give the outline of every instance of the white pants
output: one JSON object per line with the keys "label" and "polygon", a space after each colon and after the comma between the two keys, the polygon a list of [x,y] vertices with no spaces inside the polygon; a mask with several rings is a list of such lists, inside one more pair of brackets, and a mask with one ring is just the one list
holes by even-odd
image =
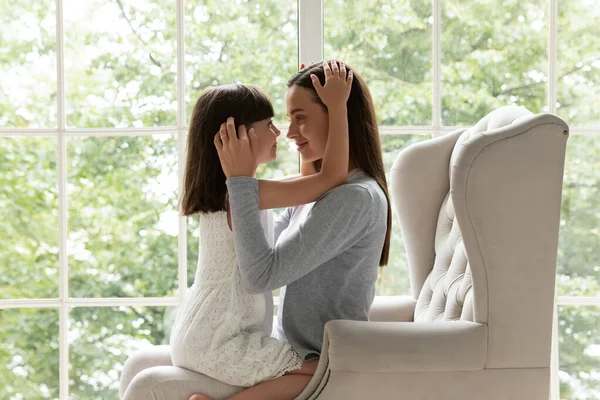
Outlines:
{"label": "white pants", "polygon": [[195,393],[205,394],[215,399],[225,399],[237,393],[241,392],[244,388],[229,385],[204,375],[182,368],[173,366],[171,361],[170,346],[162,345],[141,350],[129,357],[124,366],[120,382],[120,399],[125,400],[188,400],[191,395]]}

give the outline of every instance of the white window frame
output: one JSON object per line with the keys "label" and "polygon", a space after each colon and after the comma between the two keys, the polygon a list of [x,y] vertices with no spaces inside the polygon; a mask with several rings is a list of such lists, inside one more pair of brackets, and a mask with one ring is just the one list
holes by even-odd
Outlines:
{"label": "white window frame", "polygon": [[[179,189],[182,185],[185,160],[186,116],[184,66],[184,0],[176,0],[177,36],[177,126],[169,127],[129,129],[71,129],[66,127],[64,57],[63,0],[56,0],[56,46],[57,68],[57,108],[58,120],[57,129],[0,129],[0,136],[49,136],[58,138],[59,249],[59,298],[47,299],[28,299],[0,300],[0,309],[17,308],[59,308],[59,316],[60,400],[67,400],[69,395],[69,380],[68,371],[69,349],[68,336],[70,307],[157,306],[177,306],[181,301],[187,288],[187,250],[186,217],[180,216],[178,220],[178,297],[152,298],[68,298],[67,229],[67,192],[66,138],[73,136],[118,136],[177,135],[177,145]],[[458,126],[442,126],[441,121],[441,12],[442,0],[432,0],[433,24],[432,62],[433,66],[433,122],[431,126],[380,126],[380,134],[417,134],[436,137],[462,127]],[[324,0],[298,0],[298,63],[307,63],[323,59],[324,39]],[[600,307],[600,297],[583,297],[557,296],[554,308],[553,339],[551,361],[551,400],[559,400],[559,359],[557,310],[560,305],[594,306]],[[556,113],[557,46],[558,0],[547,0],[550,6],[548,56],[549,79],[548,88],[548,112]],[[571,128],[571,134],[600,136],[600,127],[582,128]],[[279,126],[285,133],[287,126]]]}

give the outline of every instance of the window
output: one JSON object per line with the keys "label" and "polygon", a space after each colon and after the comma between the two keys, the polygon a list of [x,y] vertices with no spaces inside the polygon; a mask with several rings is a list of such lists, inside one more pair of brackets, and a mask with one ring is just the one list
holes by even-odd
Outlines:
{"label": "window", "polygon": [[[195,100],[206,86],[237,82],[254,83],[265,89],[275,104],[275,122],[283,129],[277,161],[260,168],[261,177],[277,177],[298,171],[298,158],[285,139],[285,83],[301,63],[341,57],[365,78],[373,94],[382,135],[385,165],[388,171],[399,151],[409,144],[471,125],[496,107],[520,103],[534,112],[550,111],[564,118],[572,127],[565,172],[558,265],[556,337],[559,341],[553,356],[553,400],[600,398],[600,343],[598,335],[600,296],[600,119],[596,100],[600,92],[600,15],[595,0],[460,1],[456,0],[254,0],[91,0],[22,0],[1,5],[0,96],[0,266],[0,340],[7,345],[0,353],[0,398],[86,399],[117,398],[120,371],[127,356],[143,345],[167,343],[176,307],[186,287],[193,281],[198,255],[198,219],[177,216],[177,199],[183,172],[187,126]],[[395,222],[389,266],[380,270],[377,295],[406,294],[410,289],[401,231]]]}

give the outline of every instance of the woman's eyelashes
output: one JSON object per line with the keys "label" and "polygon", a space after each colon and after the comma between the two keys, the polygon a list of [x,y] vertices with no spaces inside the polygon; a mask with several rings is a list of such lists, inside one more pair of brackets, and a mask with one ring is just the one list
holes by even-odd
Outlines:
{"label": "woman's eyelashes", "polygon": [[304,121],[305,117],[301,115],[296,115],[298,114],[294,115],[290,118],[289,116],[288,119],[290,122],[291,123],[301,123]]}

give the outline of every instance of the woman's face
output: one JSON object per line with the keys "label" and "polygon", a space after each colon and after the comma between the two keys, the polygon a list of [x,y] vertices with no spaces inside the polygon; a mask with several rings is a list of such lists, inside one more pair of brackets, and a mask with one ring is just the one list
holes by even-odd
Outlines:
{"label": "woman's face", "polygon": [[265,163],[273,161],[276,159],[277,142],[277,138],[281,133],[273,123],[272,118],[268,118],[256,122],[250,125],[248,128],[253,128],[258,138],[258,154],[257,159],[258,163]]}
{"label": "woman's face", "polygon": [[287,137],[296,142],[298,152],[301,154],[303,162],[312,162],[323,158],[327,141],[329,122],[328,114],[323,110],[322,106],[314,101],[312,92],[308,89],[294,85],[287,89],[286,99],[287,115],[290,121]]}

